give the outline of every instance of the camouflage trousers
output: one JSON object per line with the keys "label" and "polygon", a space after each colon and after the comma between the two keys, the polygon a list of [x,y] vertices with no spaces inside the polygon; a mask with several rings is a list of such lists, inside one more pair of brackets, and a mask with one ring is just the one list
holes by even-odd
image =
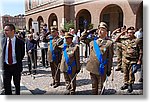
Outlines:
{"label": "camouflage trousers", "polygon": [[117,46],[116,50],[117,58],[117,67],[118,69],[122,69],[122,50],[121,46]]}
{"label": "camouflage trousers", "polygon": [[127,63],[123,62],[123,67],[124,71],[123,69],[124,73],[124,84],[134,84],[135,78],[135,76],[133,72],[132,71],[132,67],[133,63]]}

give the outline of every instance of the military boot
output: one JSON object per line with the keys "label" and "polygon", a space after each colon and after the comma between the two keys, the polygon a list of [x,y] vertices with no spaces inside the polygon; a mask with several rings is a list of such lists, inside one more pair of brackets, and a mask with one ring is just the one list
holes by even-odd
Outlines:
{"label": "military boot", "polygon": [[128,89],[128,84],[125,84],[119,89],[123,90]]}
{"label": "military boot", "polygon": [[127,92],[131,93],[133,91],[132,84],[129,84]]}
{"label": "military boot", "polygon": [[49,85],[51,86],[55,85],[55,80],[52,81],[54,82]]}
{"label": "military boot", "polygon": [[54,83],[56,84],[52,87],[54,88],[58,87],[60,84],[61,83]]}
{"label": "military boot", "polygon": [[71,90],[70,95],[75,95],[75,93],[76,92],[72,91]]}

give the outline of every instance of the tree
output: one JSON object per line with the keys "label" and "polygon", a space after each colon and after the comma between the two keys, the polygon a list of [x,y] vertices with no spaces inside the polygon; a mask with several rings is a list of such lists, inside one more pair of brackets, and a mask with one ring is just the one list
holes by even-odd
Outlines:
{"label": "tree", "polygon": [[64,23],[64,27],[65,31],[67,31],[68,32],[70,28],[74,28],[74,22],[72,20]]}

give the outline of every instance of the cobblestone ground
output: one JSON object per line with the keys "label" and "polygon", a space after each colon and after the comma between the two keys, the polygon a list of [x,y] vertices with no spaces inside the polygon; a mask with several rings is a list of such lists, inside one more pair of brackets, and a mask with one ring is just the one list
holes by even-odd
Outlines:
{"label": "cobblestone ground", "polygon": [[[42,95],[64,95],[66,92],[65,84],[63,75],[61,72],[61,78],[60,82],[61,82],[60,86],[56,88],[51,87],[50,84],[52,81],[50,66],[49,68],[43,68],[40,63],[38,63],[37,74],[33,76],[29,75],[27,75],[28,71],[26,59],[26,57],[25,56],[24,65],[24,71],[23,71],[21,83],[24,85],[21,91],[21,94],[25,94]],[[143,93],[143,84],[139,82],[138,81],[140,77],[140,71],[138,71],[135,75],[135,84],[133,85],[133,89],[134,89],[132,93],[127,93],[127,90],[120,90],[120,88],[123,84],[123,73],[116,71],[112,70],[112,73],[110,77],[108,77],[108,81],[106,82],[106,86],[103,94],[106,95],[142,95]],[[82,66],[82,71],[78,74],[77,79],[76,95],[91,95],[92,93],[92,87],[89,73],[90,72],[86,71],[85,66]],[[114,79],[112,82],[112,75],[114,75]],[[114,70],[116,67],[115,62],[114,64]],[[116,58],[114,58],[114,63],[116,60]]]}

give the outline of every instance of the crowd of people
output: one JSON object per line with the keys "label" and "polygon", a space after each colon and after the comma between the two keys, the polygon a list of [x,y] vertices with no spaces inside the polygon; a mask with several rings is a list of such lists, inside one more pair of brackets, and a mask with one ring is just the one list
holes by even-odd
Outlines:
{"label": "crowd of people", "polygon": [[[46,68],[50,67],[52,74],[52,83],[50,84],[53,88],[57,88],[60,84],[60,73],[63,73],[66,86],[66,90],[68,90],[68,94],[73,95],[75,94],[76,86],[76,77],[80,71],[81,67],[80,60],[80,49],[79,45],[81,42],[86,44],[89,48],[90,52],[87,64],[86,63],[86,68],[90,73],[92,84],[92,94],[97,95],[102,93],[103,83],[105,82],[106,78],[110,76],[113,64],[113,60],[114,52],[116,52],[117,58],[117,67],[116,71],[121,71],[124,75],[124,85],[120,89],[122,90],[129,89],[127,90],[130,94],[133,90],[132,86],[134,83],[135,79],[134,75],[139,68],[143,69],[142,68],[143,43],[143,37],[142,28],[136,31],[134,27],[125,28],[127,27],[125,26],[116,29],[110,34],[107,33],[109,32],[108,25],[104,22],[100,22],[98,28],[90,30],[85,29],[81,34],[79,29],[76,33],[74,28],[70,28],[68,32],[63,29],[59,31],[56,27],[51,27],[50,31],[47,27],[47,24],[44,24],[40,34],[38,32],[34,32],[34,29],[31,29],[28,34],[20,33],[16,34],[14,25],[10,24],[5,25],[4,30],[4,36],[2,40],[3,65],[4,75],[3,74],[4,80],[4,87],[6,95],[12,95],[11,85],[12,75],[16,90],[16,94],[19,95],[20,93],[20,87],[21,73],[23,69],[22,65],[22,61],[24,57],[26,52],[28,58],[28,62],[29,74],[36,74],[37,62],[37,49],[40,48],[41,52],[41,58],[42,66]],[[143,81],[142,73],[140,81]]]}

